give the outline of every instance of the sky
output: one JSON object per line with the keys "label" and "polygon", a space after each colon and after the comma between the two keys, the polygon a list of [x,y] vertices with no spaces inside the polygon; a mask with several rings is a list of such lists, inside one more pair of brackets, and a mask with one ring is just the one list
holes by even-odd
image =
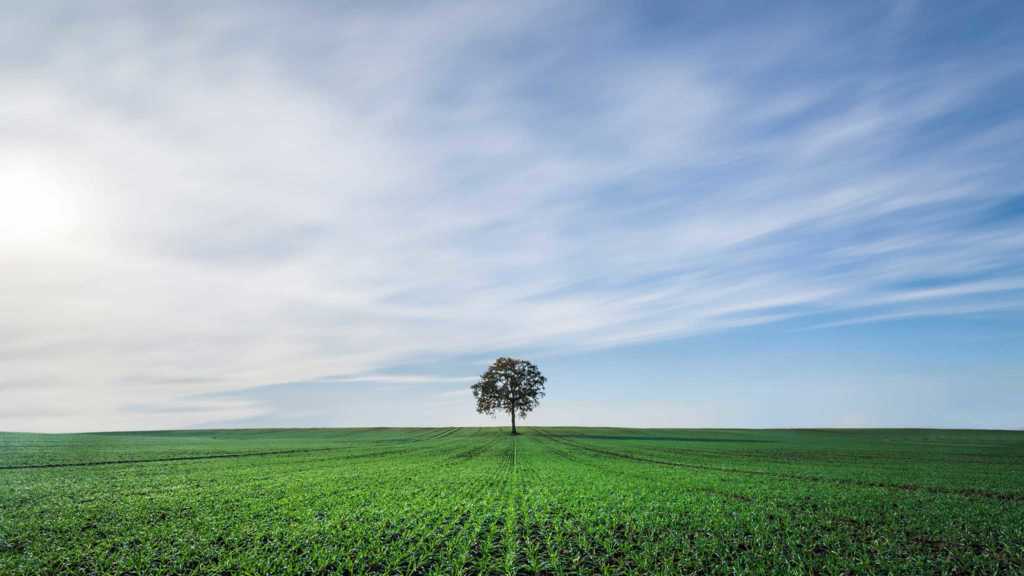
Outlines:
{"label": "sky", "polygon": [[527,425],[730,427],[885,426],[1024,428],[1024,5],[1014,2],[702,3],[526,2],[7,3],[0,26],[0,430],[67,431],[280,426],[500,425],[505,420],[476,415],[469,387],[497,355],[530,358],[548,377],[548,394]]}

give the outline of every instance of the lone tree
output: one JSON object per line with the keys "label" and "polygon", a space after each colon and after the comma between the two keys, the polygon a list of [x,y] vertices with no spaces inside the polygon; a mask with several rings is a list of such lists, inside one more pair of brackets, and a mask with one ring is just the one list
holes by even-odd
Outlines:
{"label": "lone tree", "polygon": [[496,360],[472,387],[477,403],[477,413],[493,415],[497,412],[505,412],[511,415],[512,434],[517,434],[516,425],[516,414],[523,418],[539,404],[539,399],[545,395],[544,386],[546,379],[535,365],[528,361],[504,357]]}

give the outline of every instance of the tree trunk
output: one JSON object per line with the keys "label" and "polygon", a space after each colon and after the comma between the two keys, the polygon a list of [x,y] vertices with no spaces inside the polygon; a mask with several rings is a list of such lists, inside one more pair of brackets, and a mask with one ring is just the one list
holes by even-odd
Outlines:
{"label": "tree trunk", "polygon": [[515,435],[517,434],[516,425],[516,416],[514,408],[511,414],[512,430],[512,434]]}

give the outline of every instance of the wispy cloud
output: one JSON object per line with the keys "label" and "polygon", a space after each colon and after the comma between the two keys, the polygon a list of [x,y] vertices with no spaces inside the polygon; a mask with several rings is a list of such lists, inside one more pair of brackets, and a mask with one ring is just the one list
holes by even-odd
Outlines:
{"label": "wispy cloud", "polygon": [[[866,9],[854,19],[811,7],[732,18],[718,11],[672,21],[670,34],[638,11],[608,12],[593,6],[469,3],[337,8],[312,3],[261,7],[227,4],[192,12],[147,5],[81,11],[55,5],[22,10],[0,33],[0,319],[0,391],[18,414],[6,414],[0,428],[65,429],[152,427],[153,416],[138,406],[172,406],[193,395],[333,377],[337,382],[460,383],[466,379],[401,373],[396,368],[419,360],[524,348],[565,352],[790,320],[843,312],[842,324],[913,315],[925,299],[934,315],[1011,306],[1024,279],[1022,214],[990,217],[1019,193],[1023,125],[1016,107],[1022,85],[1020,40],[992,14],[961,15],[990,19],[988,40],[955,36],[940,47],[927,45],[929,31],[962,16]],[[211,404],[159,422],[187,425],[211,420]],[[246,414],[247,406],[223,405],[223,420]]]}
{"label": "wispy cloud", "polygon": [[363,374],[351,376],[331,376],[317,379],[321,382],[327,382],[344,383],[348,382],[357,383],[414,384],[468,383],[478,379],[474,376],[441,376],[429,374]]}

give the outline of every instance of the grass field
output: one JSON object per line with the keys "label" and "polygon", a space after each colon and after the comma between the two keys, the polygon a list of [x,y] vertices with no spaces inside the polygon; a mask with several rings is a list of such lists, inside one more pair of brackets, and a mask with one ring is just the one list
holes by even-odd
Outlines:
{"label": "grass field", "polygon": [[791,573],[1024,574],[1024,432],[901,430],[779,431],[528,428],[516,438],[504,430],[488,428],[201,431],[66,435],[0,434],[0,574],[676,574]]}

